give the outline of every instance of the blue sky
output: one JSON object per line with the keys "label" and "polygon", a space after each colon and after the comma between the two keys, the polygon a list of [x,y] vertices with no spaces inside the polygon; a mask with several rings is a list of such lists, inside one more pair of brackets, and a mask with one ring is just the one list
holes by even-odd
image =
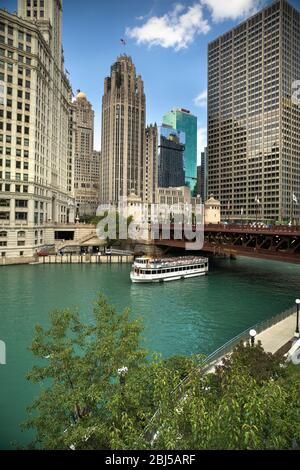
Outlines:
{"label": "blue sky", "polygon": [[[144,81],[147,104],[147,122],[161,122],[163,114],[175,106],[190,109],[198,118],[198,151],[202,151],[206,138],[207,45],[210,41],[240,22],[247,16],[262,6],[272,3],[272,0],[115,0],[63,0],[63,43],[65,54],[66,67],[69,72],[74,92],[79,89],[85,92],[92,103],[96,115],[95,132],[95,147],[100,150],[101,106],[104,79],[110,72],[110,67],[120,53],[126,53],[132,56],[138,72]],[[1,0],[0,6],[14,12],[17,8],[17,0]],[[289,0],[291,4],[299,8],[299,0]],[[126,46],[121,46],[120,38],[126,39]]]}

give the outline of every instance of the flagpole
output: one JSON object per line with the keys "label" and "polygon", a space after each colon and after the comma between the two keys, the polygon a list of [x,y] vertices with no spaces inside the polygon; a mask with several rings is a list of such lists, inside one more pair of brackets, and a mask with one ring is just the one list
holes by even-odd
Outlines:
{"label": "flagpole", "polygon": [[291,225],[293,225],[293,217],[294,209],[294,205],[293,190],[292,193],[291,204],[290,219]]}

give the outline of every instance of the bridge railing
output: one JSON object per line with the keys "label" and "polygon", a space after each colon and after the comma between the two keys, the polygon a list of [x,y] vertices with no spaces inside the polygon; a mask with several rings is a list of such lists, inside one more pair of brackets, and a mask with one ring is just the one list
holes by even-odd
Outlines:
{"label": "bridge railing", "polygon": [[225,229],[229,231],[240,230],[246,230],[256,232],[267,232],[265,233],[273,232],[277,232],[291,233],[300,232],[300,226],[298,225],[288,226],[290,225],[272,225],[264,227],[265,226],[254,226],[250,224],[226,224],[220,223],[218,224],[205,224],[205,230],[214,229],[220,229],[224,230]]}

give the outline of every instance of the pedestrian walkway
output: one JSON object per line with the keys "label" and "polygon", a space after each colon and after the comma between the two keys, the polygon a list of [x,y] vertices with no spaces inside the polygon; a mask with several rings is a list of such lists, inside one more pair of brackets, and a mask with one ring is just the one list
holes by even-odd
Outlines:
{"label": "pedestrian walkway", "polygon": [[290,341],[294,336],[295,331],[296,327],[296,312],[288,317],[279,322],[258,334],[255,339],[256,342],[260,340],[265,351],[273,354]]}

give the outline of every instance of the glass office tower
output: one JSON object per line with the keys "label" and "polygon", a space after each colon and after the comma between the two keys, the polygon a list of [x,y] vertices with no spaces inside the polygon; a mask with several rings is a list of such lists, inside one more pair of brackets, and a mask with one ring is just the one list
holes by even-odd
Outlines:
{"label": "glass office tower", "polygon": [[197,182],[197,117],[191,114],[190,111],[183,109],[175,109],[167,113],[163,118],[163,124],[169,125],[178,131],[184,132],[185,136],[184,166],[185,170],[185,185],[189,187],[193,195]]}
{"label": "glass office tower", "polygon": [[170,126],[164,125],[159,128],[158,153],[158,186],[166,188],[171,187],[177,187],[184,186],[185,179],[185,175],[183,161],[185,145],[184,146],[185,136],[183,132],[178,132]]}

